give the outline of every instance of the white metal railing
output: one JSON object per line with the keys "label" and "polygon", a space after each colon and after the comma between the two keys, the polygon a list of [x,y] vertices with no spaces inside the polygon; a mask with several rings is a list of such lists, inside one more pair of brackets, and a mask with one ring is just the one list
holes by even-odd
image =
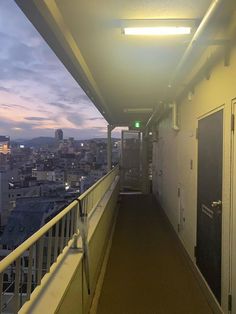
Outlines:
{"label": "white metal railing", "polygon": [[[70,204],[29,238],[19,246],[0,262],[0,312],[4,314],[4,309],[8,308],[8,313],[11,304],[11,313],[17,313],[24,303],[29,300],[32,292],[41,282],[44,275],[50,271],[51,265],[55,263],[58,257],[66,246],[70,246],[77,247],[77,242],[78,236],[82,236],[83,250],[87,263],[86,278],[89,292],[89,281],[88,260],[87,243],[88,225],[87,221],[114,181],[119,171],[118,165],[116,166],[78,198]],[[4,282],[4,273],[10,277],[10,282]]]}

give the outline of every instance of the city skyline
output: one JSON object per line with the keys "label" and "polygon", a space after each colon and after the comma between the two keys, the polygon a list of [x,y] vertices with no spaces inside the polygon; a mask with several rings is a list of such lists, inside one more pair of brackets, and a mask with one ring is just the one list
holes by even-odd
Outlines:
{"label": "city skyline", "polygon": [[[62,128],[66,137],[72,136],[78,139],[83,139],[99,137],[106,137],[106,128],[107,122],[65,68],[17,6],[13,0],[3,0],[0,4],[0,38],[1,42],[0,59],[0,134],[4,135],[8,135],[13,139],[23,138],[28,139],[40,136],[53,136],[55,129]],[[120,133],[115,131],[112,136],[117,137]]]}

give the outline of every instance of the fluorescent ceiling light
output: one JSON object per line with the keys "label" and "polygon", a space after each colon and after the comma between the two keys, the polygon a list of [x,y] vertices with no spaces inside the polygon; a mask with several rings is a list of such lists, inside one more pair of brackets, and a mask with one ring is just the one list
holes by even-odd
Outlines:
{"label": "fluorescent ceiling light", "polygon": [[191,27],[186,27],[166,26],[160,26],[158,27],[125,27],[123,30],[124,34],[127,35],[133,35],[156,36],[183,35],[187,35],[191,34]]}
{"label": "fluorescent ceiling light", "polygon": [[153,112],[153,109],[151,108],[126,108],[122,110],[125,112],[123,113],[149,113]]}

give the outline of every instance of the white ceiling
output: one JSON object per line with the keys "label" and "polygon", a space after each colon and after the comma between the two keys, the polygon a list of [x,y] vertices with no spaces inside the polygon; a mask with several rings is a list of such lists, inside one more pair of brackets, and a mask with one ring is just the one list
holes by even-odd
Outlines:
{"label": "white ceiling", "polygon": [[125,36],[121,33],[122,20],[149,19],[192,19],[200,22],[212,1],[206,0],[134,0],[130,1],[124,0],[92,0],[88,1],[80,0],[35,0],[31,2],[24,0],[16,0],[16,1],[78,82],[109,122],[118,125],[127,125],[132,120],[140,118],[146,120],[150,115],[143,115],[124,113],[124,108],[155,108],[161,100],[165,100],[168,93],[168,82],[191,38],[176,38],[162,39],[155,37],[142,38]]}

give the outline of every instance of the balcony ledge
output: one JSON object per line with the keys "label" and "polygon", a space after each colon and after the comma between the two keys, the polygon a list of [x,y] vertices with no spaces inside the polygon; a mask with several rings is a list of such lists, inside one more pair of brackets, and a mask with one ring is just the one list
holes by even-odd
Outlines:
{"label": "balcony ledge", "polygon": [[[91,304],[104,253],[114,219],[116,207],[116,202],[119,190],[119,177],[117,177],[111,187],[107,192],[91,216],[89,222],[89,231],[88,238],[90,254],[91,284],[91,295],[88,295],[85,277],[83,267],[83,254],[80,249],[75,249],[71,248],[73,239],[70,241],[68,246],[64,248],[63,252],[58,258],[56,263],[51,266],[50,272],[43,277],[40,285],[33,292],[29,301],[25,303],[19,312],[20,314],[27,313],[41,314],[45,313],[49,314],[54,313],[63,313],[66,307],[66,313],[78,313],[87,312]],[[78,247],[81,248],[82,244],[81,237],[78,240]],[[66,295],[70,296],[68,299]]]}

